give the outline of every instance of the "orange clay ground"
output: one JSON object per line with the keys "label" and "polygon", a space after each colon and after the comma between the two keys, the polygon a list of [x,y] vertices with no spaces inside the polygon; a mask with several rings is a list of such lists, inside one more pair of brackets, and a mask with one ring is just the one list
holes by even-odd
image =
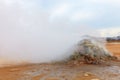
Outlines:
{"label": "orange clay ground", "polygon": [[[0,68],[0,80],[120,80],[120,62],[118,61],[110,61],[112,62],[103,63],[105,64],[96,65],[92,65],[84,64],[82,63],[78,65],[64,64],[33,64],[21,65],[17,66],[9,67]],[[106,45],[109,50],[114,53],[114,55],[120,56],[120,44],[114,44],[110,43]]]}
{"label": "orange clay ground", "polygon": [[118,43],[107,43],[107,46],[106,46],[109,51],[115,55],[120,57],[120,42]]}

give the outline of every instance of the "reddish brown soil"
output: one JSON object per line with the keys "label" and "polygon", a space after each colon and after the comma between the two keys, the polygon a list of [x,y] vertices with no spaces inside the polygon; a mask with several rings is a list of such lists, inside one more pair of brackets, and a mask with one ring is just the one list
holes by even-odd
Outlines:
{"label": "reddish brown soil", "polygon": [[120,42],[118,43],[107,43],[106,46],[109,51],[115,55],[120,57]]}
{"label": "reddish brown soil", "polygon": [[[108,62],[103,64],[97,65],[92,65],[84,64],[82,63],[78,65],[64,64],[57,64],[59,63],[53,64],[35,64],[21,65],[17,66],[7,67],[0,68],[0,80],[120,80],[120,62],[112,61],[113,62]],[[120,44],[108,44],[106,45],[109,50],[114,53],[114,55],[120,56],[120,49],[119,51],[120,47]]]}

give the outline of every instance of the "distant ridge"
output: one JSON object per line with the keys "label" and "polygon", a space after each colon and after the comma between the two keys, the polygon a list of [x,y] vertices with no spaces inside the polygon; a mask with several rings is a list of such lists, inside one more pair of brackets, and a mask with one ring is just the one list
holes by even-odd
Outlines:
{"label": "distant ridge", "polygon": [[106,40],[109,42],[120,42],[120,36],[115,36],[117,37],[106,37]]}

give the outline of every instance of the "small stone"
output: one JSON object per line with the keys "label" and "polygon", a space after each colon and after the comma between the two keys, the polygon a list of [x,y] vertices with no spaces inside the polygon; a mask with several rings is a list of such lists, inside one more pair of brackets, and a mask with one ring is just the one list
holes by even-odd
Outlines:
{"label": "small stone", "polygon": [[90,79],[93,80],[101,80],[99,79]]}
{"label": "small stone", "polygon": [[92,73],[88,72],[87,71],[84,75],[85,77],[93,75]]}
{"label": "small stone", "polygon": [[85,73],[84,76],[87,77],[90,75],[87,73]]}

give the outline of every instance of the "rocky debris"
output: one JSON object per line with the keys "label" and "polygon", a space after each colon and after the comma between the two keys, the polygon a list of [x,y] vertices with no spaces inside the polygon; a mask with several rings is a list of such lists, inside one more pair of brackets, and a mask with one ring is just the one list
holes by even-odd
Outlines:
{"label": "rocky debris", "polygon": [[82,61],[89,64],[99,64],[104,61],[111,60],[115,60],[118,58],[114,56],[105,48],[105,45],[101,42],[103,41],[101,41],[96,38],[86,37],[88,38],[86,38],[82,40],[78,43],[74,52],[73,51],[73,55],[70,56],[69,60],[73,60],[76,61],[74,60],[81,61]]}
{"label": "rocky debris", "polygon": [[83,75],[79,74],[74,78],[72,79],[75,80],[102,80],[95,75],[89,72],[85,72]]}
{"label": "rocky debris", "polygon": [[83,76],[87,77],[93,75],[92,73],[88,72],[87,72],[83,74],[85,75]]}

